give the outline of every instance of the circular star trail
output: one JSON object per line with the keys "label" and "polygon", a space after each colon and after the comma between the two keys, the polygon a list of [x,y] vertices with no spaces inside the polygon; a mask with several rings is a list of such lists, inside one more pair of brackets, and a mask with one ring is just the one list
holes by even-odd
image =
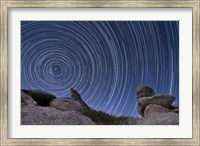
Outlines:
{"label": "circular star trail", "polygon": [[80,93],[83,100],[92,108],[116,115],[126,115],[138,117],[136,97],[136,88],[140,85],[144,85],[152,87],[156,93],[174,95],[176,99],[175,103],[178,104],[179,100],[179,23],[176,21],[21,21],[21,86],[25,89],[39,89],[53,94],[59,97],[65,97],[70,96],[69,88],[74,88]]}

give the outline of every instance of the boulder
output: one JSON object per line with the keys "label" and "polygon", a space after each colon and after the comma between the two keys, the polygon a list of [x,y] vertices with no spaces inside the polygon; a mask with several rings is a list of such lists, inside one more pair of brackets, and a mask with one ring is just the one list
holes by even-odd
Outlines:
{"label": "boulder", "polygon": [[166,95],[152,95],[154,96],[146,97],[142,97],[138,99],[138,104],[142,106],[143,107],[145,107],[150,104],[155,104],[160,105],[164,107],[169,109],[171,106],[171,105],[175,99],[175,98],[174,96]]}
{"label": "boulder", "polygon": [[37,90],[24,90],[22,91],[30,96],[36,101],[38,105],[43,106],[49,106],[50,103],[52,99],[56,99],[56,96],[53,95],[49,93],[43,91]]}
{"label": "boulder", "polygon": [[50,104],[50,105],[48,106],[53,107],[59,110],[66,111],[73,111],[84,112],[82,111],[87,110],[87,107],[84,106],[79,102],[75,100],[71,99],[53,99]]}
{"label": "boulder", "polygon": [[144,116],[146,116],[156,113],[161,113],[170,112],[170,110],[166,108],[159,105],[153,104],[151,104],[147,106],[144,111]]}
{"label": "boulder", "polygon": [[21,104],[22,108],[24,106],[37,106],[38,104],[34,101],[32,97],[25,93],[23,92],[25,91],[21,91]]}
{"label": "boulder", "polygon": [[166,113],[155,113],[150,115],[137,120],[136,125],[178,125],[179,123],[179,114],[172,112],[168,112]]}
{"label": "boulder", "polygon": [[145,97],[149,97],[154,95],[155,93],[153,89],[147,86],[141,86],[137,87],[136,93],[137,97],[138,98]]}
{"label": "boulder", "polygon": [[21,124],[24,125],[94,125],[94,123],[92,120],[78,112],[74,111],[63,111],[55,109],[50,107],[34,106],[26,106],[21,108]]}

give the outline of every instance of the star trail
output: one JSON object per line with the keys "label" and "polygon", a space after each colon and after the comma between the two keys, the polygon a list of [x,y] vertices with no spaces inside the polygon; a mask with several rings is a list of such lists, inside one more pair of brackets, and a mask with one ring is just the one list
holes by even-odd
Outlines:
{"label": "star trail", "polygon": [[179,104],[179,21],[21,21],[21,88],[26,89],[39,89],[53,94],[60,98],[66,97],[70,97],[70,88],[75,88],[80,94],[83,100],[91,107],[97,110],[101,110],[114,115],[127,115],[137,117],[138,115],[137,109],[136,88],[140,85],[144,85],[152,87],[156,93],[172,95],[176,97],[175,104]]}

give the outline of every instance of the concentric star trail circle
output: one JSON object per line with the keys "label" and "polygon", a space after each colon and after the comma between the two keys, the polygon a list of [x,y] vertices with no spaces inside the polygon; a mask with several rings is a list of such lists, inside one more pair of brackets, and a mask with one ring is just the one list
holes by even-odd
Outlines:
{"label": "concentric star trail circle", "polygon": [[65,97],[70,96],[70,88],[75,88],[81,95],[84,101],[91,107],[95,109],[100,110],[116,115],[127,115],[138,117],[136,95],[136,89],[138,85],[144,85],[152,87],[156,93],[174,95],[176,98],[175,104],[179,103],[179,21],[21,21],[21,86],[25,89],[39,89],[53,94],[59,97]]}

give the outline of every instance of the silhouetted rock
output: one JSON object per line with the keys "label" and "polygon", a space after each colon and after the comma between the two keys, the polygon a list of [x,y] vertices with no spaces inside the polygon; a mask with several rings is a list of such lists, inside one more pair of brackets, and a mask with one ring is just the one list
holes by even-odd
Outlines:
{"label": "silhouetted rock", "polygon": [[150,104],[145,108],[144,112],[144,116],[146,116],[156,113],[161,113],[170,112],[170,110],[162,106],[154,104]]}
{"label": "silhouetted rock", "polygon": [[49,106],[50,103],[52,99],[56,99],[56,96],[53,95],[49,93],[43,91],[37,90],[23,90],[24,92],[25,93],[32,97],[37,103],[38,105],[43,106]]}
{"label": "silhouetted rock", "polygon": [[21,94],[21,104],[22,108],[24,106],[37,106],[38,104],[34,101],[32,97],[25,93],[24,92],[22,89]]}
{"label": "silhouetted rock", "polygon": [[135,124],[140,125],[178,125],[179,123],[179,114],[172,112],[168,112],[166,113],[155,113],[150,115],[137,120],[137,123]]}
{"label": "silhouetted rock", "polygon": [[50,104],[50,105],[48,106],[53,107],[59,110],[68,111],[76,111],[83,112],[83,111],[88,109],[84,104],[84,106],[79,102],[81,101],[77,101],[69,98],[67,99],[53,99]]}
{"label": "silhouetted rock", "polygon": [[75,100],[82,100],[79,93],[74,89],[72,88],[70,89],[71,93],[71,98]]}
{"label": "silhouetted rock", "polygon": [[137,86],[136,95],[137,93],[137,98],[146,97],[153,96],[155,93],[153,89],[149,87],[145,86],[139,86],[138,88]]}
{"label": "silhouetted rock", "polygon": [[88,109],[89,109],[88,105],[83,101],[80,95],[75,89],[72,88],[70,89],[71,93],[71,99],[72,99],[79,102],[82,106]]}
{"label": "silhouetted rock", "polygon": [[74,111],[63,111],[48,107],[34,106],[26,106],[21,108],[21,124],[24,125],[94,125],[94,123],[92,120],[78,112]]}

